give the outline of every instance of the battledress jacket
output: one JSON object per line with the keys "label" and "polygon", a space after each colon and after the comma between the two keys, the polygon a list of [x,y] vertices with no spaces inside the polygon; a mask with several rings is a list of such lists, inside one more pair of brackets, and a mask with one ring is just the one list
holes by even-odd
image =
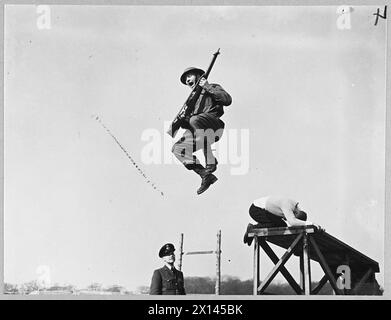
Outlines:
{"label": "battledress jacket", "polygon": [[196,115],[202,113],[207,113],[214,116],[214,117],[219,118],[224,114],[223,106],[228,106],[232,103],[232,99],[230,95],[218,84],[209,84],[209,83],[204,86],[199,98],[198,99],[194,108],[192,115]]}
{"label": "battledress jacket", "polygon": [[150,295],[185,295],[184,282],[183,273],[175,268],[174,267],[172,272],[167,266],[163,266],[163,267],[154,271],[150,287]]}

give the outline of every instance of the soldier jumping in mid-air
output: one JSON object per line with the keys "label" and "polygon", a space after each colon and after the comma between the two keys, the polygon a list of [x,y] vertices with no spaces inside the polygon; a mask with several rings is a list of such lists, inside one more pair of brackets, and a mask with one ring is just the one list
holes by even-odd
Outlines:
{"label": "soldier jumping in mid-air", "polygon": [[[219,84],[211,84],[206,80],[216,58],[219,53],[219,51],[214,54],[214,58],[206,73],[198,68],[191,67],[186,69],[180,77],[180,81],[192,89],[190,96],[185,104],[186,110],[178,115],[169,131],[170,136],[174,136],[179,127],[186,129],[184,134],[179,141],[174,144],[172,151],[177,158],[188,170],[192,170],[198,174],[202,179],[201,185],[196,194],[200,194],[208,189],[210,185],[217,181],[217,177],[213,173],[217,167],[217,161],[212,152],[211,145],[216,142],[221,138],[225,124],[220,118],[224,113],[223,106],[229,106],[232,101],[231,97]],[[205,157],[205,167],[201,165],[198,159],[193,153],[202,149]]]}

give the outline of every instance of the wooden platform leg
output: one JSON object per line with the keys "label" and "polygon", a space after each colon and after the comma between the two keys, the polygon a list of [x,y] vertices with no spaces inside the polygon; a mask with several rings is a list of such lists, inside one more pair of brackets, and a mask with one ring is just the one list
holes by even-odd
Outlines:
{"label": "wooden platform leg", "polygon": [[281,258],[275,265],[274,267],[268,275],[262,282],[258,288],[259,293],[262,294],[267,287],[276,275],[281,269],[293,253],[293,251],[298,244],[301,239],[303,234],[301,232],[296,238],[288,248]]}
{"label": "wooden platform leg", "polygon": [[304,267],[303,252],[300,256],[300,260],[299,264],[300,270],[300,287],[302,290],[303,293],[304,291]]}
{"label": "wooden platform leg", "polygon": [[315,252],[318,256],[320,265],[323,270],[325,274],[328,278],[329,282],[333,289],[336,295],[341,295],[344,293],[337,287],[336,280],[325,259],[316,243],[315,239],[312,237],[309,239]]}
{"label": "wooden platform leg", "polygon": [[258,237],[256,236],[254,236],[254,255],[253,274],[253,295],[258,295],[258,289],[260,277],[260,257],[259,248]]}
{"label": "wooden platform leg", "polygon": [[[280,271],[296,293],[296,294],[301,295],[302,293],[302,287],[300,287],[291,275],[287,269],[283,266],[281,266]],[[266,242],[265,240],[258,241],[260,246],[269,257],[272,261],[276,265],[280,260],[270,247]]]}
{"label": "wooden platform leg", "polygon": [[314,295],[318,294],[325,284],[329,281],[327,276],[325,274],[318,283],[316,287],[312,290],[311,294]]}
{"label": "wooden platform leg", "polygon": [[306,233],[304,233],[303,238],[303,260],[304,280],[304,294],[306,295],[310,295],[311,293],[311,272],[310,265],[309,250],[309,246],[308,239],[309,235]]}

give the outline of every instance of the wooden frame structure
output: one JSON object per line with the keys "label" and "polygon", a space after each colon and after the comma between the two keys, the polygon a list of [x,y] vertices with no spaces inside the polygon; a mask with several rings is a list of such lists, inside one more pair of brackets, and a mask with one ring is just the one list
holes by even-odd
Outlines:
{"label": "wooden frame structure", "polygon": [[[318,294],[324,285],[329,282],[336,295],[351,294],[363,294],[363,287],[372,288],[377,284],[375,277],[375,273],[379,272],[379,267],[378,263],[334,237],[323,231],[319,231],[314,225],[300,227],[287,227],[254,229],[247,235],[254,240],[253,291],[253,295],[264,294],[266,289],[279,271],[283,275],[295,292],[299,295],[305,295]],[[260,247],[266,253],[275,265],[266,277],[260,282]],[[300,280],[299,285],[289,272],[284,265],[292,255],[299,256]],[[324,276],[313,289],[311,286],[311,260],[318,262],[323,270]],[[337,280],[341,277],[340,267],[349,266],[349,286],[343,285]],[[287,250],[279,259],[267,242],[272,243]]]}
{"label": "wooden frame structure", "polygon": [[220,229],[217,233],[217,244],[216,249],[215,251],[211,250],[207,251],[200,251],[184,252],[183,249],[183,241],[184,237],[183,233],[181,233],[180,238],[180,248],[179,259],[178,268],[181,272],[182,267],[183,255],[189,255],[210,254],[216,254],[216,276],[215,293],[216,295],[220,295],[221,273],[221,231]]}

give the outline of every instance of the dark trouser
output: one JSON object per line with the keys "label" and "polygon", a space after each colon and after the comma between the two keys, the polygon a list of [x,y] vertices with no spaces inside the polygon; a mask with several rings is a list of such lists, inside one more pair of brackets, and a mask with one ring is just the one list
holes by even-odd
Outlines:
{"label": "dark trouser", "polygon": [[254,219],[258,223],[257,227],[267,228],[276,227],[286,227],[287,225],[282,218],[275,215],[264,209],[257,207],[253,204],[252,204],[249,209],[249,214],[253,220]]}
{"label": "dark trouser", "polygon": [[200,162],[193,153],[202,149],[204,153],[206,164],[215,164],[216,160],[211,149],[211,145],[221,139],[225,125],[223,121],[216,117],[207,113],[201,113],[191,117],[189,121],[189,127],[179,141],[176,142],[173,146],[172,151],[179,161],[189,170],[193,170],[195,166],[199,166]]}

